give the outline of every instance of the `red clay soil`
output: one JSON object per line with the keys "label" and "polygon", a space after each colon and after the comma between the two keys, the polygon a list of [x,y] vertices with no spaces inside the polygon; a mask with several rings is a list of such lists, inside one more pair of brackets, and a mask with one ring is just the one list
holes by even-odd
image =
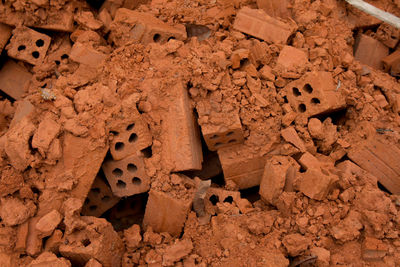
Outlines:
{"label": "red clay soil", "polygon": [[[342,0],[194,0],[90,0],[2,0],[0,4],[0,246],[0,266],[84,266],[88,267],[149,266],[267,266],[271,267],[340,266],[400,266],[400,87],[398,80],[400,73],[399,30],[357,10]],[[371,0],[370,3],[400,17],[400,0]]]}

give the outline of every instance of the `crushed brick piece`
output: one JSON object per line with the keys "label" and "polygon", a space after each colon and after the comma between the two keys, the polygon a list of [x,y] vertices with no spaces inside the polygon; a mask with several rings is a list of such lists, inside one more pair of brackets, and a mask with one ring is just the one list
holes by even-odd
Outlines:
{"label": "crushed brick piece", "polygon": [[66,259],[61,257],[59,258],[54,254],[50,252],[44,252],[41,254],[27,266],[30,267],[52,266],[63,267],[71,267],[71,263]]}
{"label": "crushed brick piece", "polygon": [[310,168],[306,172],[298,174],[300,177],[298,181],[298,187],[301,192],[307,196],[313,199],[318,200],[324,200],[332,188],[333,184],[339,180],[337,176],[329,173],[323,169],[318,169]]}
{"label": "crushed brick piece", "polygon": [[285,19],[291,17],[291,11],[288,7],[289,3],[289,1],[285,0],[280,1],[268,0],[257,0],[257,5],[259,9],[263,9],[266,13],[272,17],[279,17]]}
{"label": "crushed brick piece", "polygon": [[0,70],[0,90],[2,91],[11,97],[16,100],[20,100],[26,92],[30,82],[32,78],[32,74],[28,72],[26,68],[16,63],[12,60],[8,60],[2,67]]}
{"label": "crushed brick piece", "polygon": [[292,144],[298,148],[301,152],[305,152],[306,150],[305,144],[304,143],[300,137],[298,135],[294,127],[289,127],[282,130],[281,129],[281,134],[285,141],[286,141]]}
{"label": "crushed brick piece", "polygon": [[7,43],[9,39],[11,36],[12,28],[2,23],[0,23],[0,54],[3,50],[3,49]]}
{"label": "crushed brick piece", "polygon": [[383,65],[381,60],[386,57],[389,53],[389,48],[387,47],[379,41],[367,35],[362,34],[357,37],[356,41],[354,58],[360,62],[367,65],[377,69],[382,69]]}
{"label": "crushed brick piece", "polygon": [[62,219],[62,215],[56,210],[54,210],[41,217],[39,220],[36,225],[36,229],[39,233],[40,238],[41,237],[47,237],[51,235],[56,227],[58,226]]}
{"label": "crushed brick piece", "polygon": [[372,237],[365,237],[365,238],[362,245],[362,256],[364,260],[369,261],[378,261],[385,257],[388,252],[388,246],[380,240]]}
{"label": "crushed brick piece", "polygon": [[282,242],[284,246],[287,250],[290,256],[294,257],[299,255],[306,250],[307,250],[311,242],[312,241],[308,238],[299,234],[288,234],[290,235],[286,235],[283,239]]}

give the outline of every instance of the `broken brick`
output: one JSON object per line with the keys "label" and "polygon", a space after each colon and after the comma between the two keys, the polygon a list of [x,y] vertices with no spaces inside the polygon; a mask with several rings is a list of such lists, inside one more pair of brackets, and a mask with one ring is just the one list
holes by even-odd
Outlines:
{"label": "broken brick", "polygon": [[261,39],[269,43],[282,44],[286,44],[289,37],[294,31],[296,28],[291,25],[287,24],[277,19],[273,18],[266,14],[263,10],[257,9],[252,9],[247,7],[243,7],[237,14],[233,27],[234,29],[245,33]]}
{"label": "broken brick", "polygon": [[385,71],[390,73],[393,76],[400,76],[400,50],[397,50],[382,59],[383,65],[383,67]]}
{"label": "broken brick", "polygon": [[134,250],[138,248],[141,241],[142,241],[142,237],[140,231],[140,226],[136,224],[134,224],[129,228],[125,230],[124,231],[124,238],[127,249]]}
{"label": "broken brick", "polygon": [[45,242],[44,250],[47,251],[54,252],[52,253],[58,254],[59,252],[59,247],[63,242],[63,233],[61,230],[57,229],[56,228],[53,233]]}
{"label": "broken brick", "polygon": [[399,41],[400,35],[400,31],[396,28],[388,24],[384,23],[382,23],[378,28],[376,32],[377,39],[390,48],[395,48]]}
{"label": "broken brick", "polygon": [[12,28],[7,25],[0,23],[0,54],[3,50],[3,49],[7,43],[9,39],[11,36]]}
{"label": "broken brick", "polygon": [[48,152],[50,145],[54,139],[58,134],[60,130],[60,124],[51,118],[45,117],[40,123],[36,132],[33,136],[32,142],[32,146],[33,148],[37,148],[42,156],[45,156],[45,153]]}
{"label": "broken brick", "polygon": [[94,68],[101,66],[101,63],[106,59],[107,55],[103,53],[98,51],[94,48],[89,45],[84,43],[76,42],[72,47],[71,51],[69,56],[71,60],[88,66]]}
{"label": "broken brick", "polygon": [[304,143],[300,137],[298,135],[294,127],[289,127],[282,130],[281,129],[281,134],[284,140],[292,144],[296,147],[302,152],[305,152],[306,150],[305,144]]}
{"label": "broken brick", "polygon": [[301,235],[301,234],[296,233],[294,234],[289,234],[285,236],[282,240],[282,243],[287,250],[289,255],[293,257],[297,256],[301,254],[306,250],[307,250],[311,243],[311,242],[310,238]]}
{"label": "broken brick", "polygon": [[26,27],[19,27],[13,30],[13,35],[9,43],[6,48],[8,56],[20,60],[24,61],[33,65],[36,65],[42,63],[45,57],[51,41],[50,37],[44,34],[38,32]]}
{"label": "broken brick", "polygon": [[275,70],[280,73],[281,73],[281,77],[286,78],[292,78],[292,75],[298,73],[302,74],[306,70],[308,62],[308,58],[307,54],[303,51],[297,48],[290,46],[285,45],[281,51],[277,60]]}
{"label": "broken brick", "polygon": [[41,237],[47,237],[51,235],[57,226],[58,226],[62,219],[62,215],[56,210],[52,210],[52,211],[48,213],[39,219],[39,220],[36,224],[36,229],[39,233],[40,238]]}
{"label": "broken brick", "polygon": [[362,244],[362,258],[367,261],[377,261],[381,260],[386,256],[389,251],[388,250],[388,246],[380,240],[372,237],[365,237],[365,238]]}
{"label": "broken brick", "polygon": [[85,265],[85,267],[102,267],[103,265],[96,260],[92,258],[92,259],[89,260]]}
{"label": "broken brick", "polygon": [[48,266],[67,267],[71,267],[71,263],[66,259],[61,257],[59,258],[54,254],[51,252],[44,252],[41,254],[26,267],[33,267]]}
{"label": "broken brick", "polygon": [[231,191],[220,188],[208,188],[204,201],[205,205],[205,210],[210,214],[217,214],[217,208],[218,204],[228,203],[237,206],[240,211],[244,214],[254,209],[253,208],[250,202],[246,199],[241,198],[240,193],[236,191]]}
{"label": "broken brick", "polygon": [[120,197],[129,196],[141,193],[146,192],[150,189],[150,178],[147,174],[145,169],[144,160],[143,156],[134,154],[130,156],[118,161],[112,160],[106,160],[103,164],[102,168],[113,192],[116,196]]}
{"label": "broken brick", "polygon": [[28,86],[32,78],[32,74],[28,72],[26,68],[16,63],[12,60],[8,60],[3,66],[0,70],[0,90],[2,91],[11,97],[16,100],[20,100],[25,93],[27,92]]}
{"label": "broken brick", "polygon": [[279,17],[284,19],[292,17],[291,16],[291,11],[288,6],[290,1],[286,0],[277,1],[273,0],[257,0],[257,4],[258,8],[263,10],[269,15],[272,17]]}
{"label": "broken brick", "polygon": [[338,176],[329,173],[323,169],[318,169],[310,168],[305,172],[299,174],[299,179],[297,180],[298,186],[299,191],[310,198],[317,200],[324,200],[330,192],[332,188],[334,183],[338,181]]}
{"label": "broken brick", "polygon": [[24,253],[26,250],[26,244],[28,236],[29,227],[29,223],[28,221],[18,226],[17,232],[15,245],[14,250],[17,252]]}
{"label": "broken brick", "polygon": [[381,60],[386,57],[389,53],[389,48],[387,47],[379,41],[369,36],[361,34],[356,38],[355,51],[354,58],[360,62],[374,68],[378,69],[382,69],[383,65]]}
{"label": "broken brick", "polygon": [[35,214],[36,210],[36,206],[32,201],[28,201],[24,202],[17,198],[11,197],[1,198],[0,212],[0,216],[2,219],[2,223],[8,226],[13,226],[21,224],[26,221]]}

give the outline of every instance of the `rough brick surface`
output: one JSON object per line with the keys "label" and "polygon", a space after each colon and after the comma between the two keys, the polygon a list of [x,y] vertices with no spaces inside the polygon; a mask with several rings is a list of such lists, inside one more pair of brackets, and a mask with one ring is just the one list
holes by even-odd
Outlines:
{"label": "rough brick surface", "polygon": [[32,77],[32,74],[28,72],[26,68],[16,63],[12,60],[8,60],[3,66],[0,70],[0,90],[2,91],[14,99],[17,100],[21,99],[25,93],[30,82]]}
{"label": "rough brick surface", "polygon": [[345,100],[342,96],[339,91],[337,91],[330,73],[326,72],[308,72],[301,78],[287,85],[284,90],[289,103],[296,112],[301,113],[307,116],[312,116],[342,109],[346,106]]}
{"label": "rough brick surface", "polygon": [[298,187],[299,191],[310,198],[317,200],[324,200],[331,190],[333,185],[339,178],[335,175],[331,174],[324,170],[319,168],[315,169],[316,168],[310,168],[305,172],[299,174]]}
{"label": "rough brick surface", "polygon": [[395,76],[399,76],[400,74],[400,50],[397,50],[394,52],[382,59],[383,65],[384,70],[388,72],[392,75]]}
{"label": "rough brick surface", "polygon": [[[186,31],[184,27],[173,27],[156,18],[149,14],[135,11],[124,8],[119,8],[116,12],[114,20],[111,26],[111,37],[117,45],[122,45],[128,41],[133,41],[148,44],[154,42],[158,42],[162,43],[168,41],[169,39],[186,40]],[[121,33],[124,32],[130,32],[129,39],[126,39],[126,34],[124,37]]]}
{"label": "rough brick surface", "polygon": [[66,259],[61,257],[59,258],[54,254],[50,252],[44,252],[41,254],[26,267],[38,267],[45,266],[64,267],[71,267],[71,263]]}
{"label": "rough brick surface", "polygon": [[33,65],[36,65],[42,63],[45,57],[51,41],[50,37],[44,34],[38,32],[26,27],[20,27],[13,30],[13,35],[9,43],[6,48],[8,56],[20,60],[24,61]]}
{"label": "rough brick surface", "polygon": [[362,258],[367,261],[377,261],[382,260],[384,256],[385,257],[388,252],[388,246],[380,240],[372,237],[365,237],[365,238],[362,244]]}
{"label": "rough brick surface", "polygon": [[11,36],[12,28],[10,26],[0,23],[0,54],[7,43],[9,39]]}
{"label": "rough brick surface", "polygon": [[139,155],[132,155],[130,156],[118,161],[112,160],[106,160],[103,164],[102,168],[114,194],[119,197],[129,196],[141,193],[146,192],[150,189],[150,178],[145,171],[144,160],[143,156]]}
{"label": "rough brick surface", "polygon": [[87,44],[83,44],[79,42],[76,42],[72,47],[69,57],[74,61],[95,68],[100,66],[103,61],[108,56],[103,53],[98,51],[89,45]]}
{"label": "rough brick surface", "polygon": [[266,13],[272,17],[288,18],[291,17],[291,10],[288,8],[289,2],[288,0],[283,0],[279,1],[273,0],[257,0],[257,5],[259,9],[263,9]]}
{"label": "rough brick surface", "polygon": [[389,48],[383,44],[379,41],[367,35],[362,34],[357,37],[356,41],[354,58],[362,63],[377,69],[382,69],[383,65],[381,61],[385,57],[389,54]]}
{"label": "rough brick surface", "polygon": [[265,156],[254,154],[252,150],[248,147],[244,145],[238,145],[230,147],[224,148],[218,150],[219,159],[221,163],[226,183],[231,185],[236,186],[241,189],[249,188],[251,187],[260,185],[261,180],[263,173],[266,159]]}
{"label": "rough brick surface", "polygon": [[394,48],[395,48],[399,41],[400,33],[400,31],[394,27],[385,23],[382,23],[378,28],[376,34],[377,38],[384,44],[388,47],[393,49]]}
{"label": "rough brick surface", "polygon": [[304,152],[307,150],[303,141],[298,135],[294,127],[289,127],[282,130],[281,129],[281,134],[284,140],[287,142],[292,144],[296,147],[302,152]]}
{"label": "rough brick surface", "polygon": [[251,9],[247,7],[243,7],[237,14],[233,27],[233,28],[237,30],[261,39],[267,42],[267,43],[286,44],[289,37],[295,29],[294,27],[279,20],[271,17],[262,10],[256,9]]}
{"label": "rough brick surface", "polygon": [[59,225],[62,219],[62,215],[56,210],[53,210],[42,217],[40,218],[35,227],[38,232],[40,237],[47,237],[51,235],[56,227]]}
{"label": "rough brick surface", "polygon": [[191,201],[183,201],[172,197],[166,193],[157,191],[152,189],[149,193],[149,198],[147,204],[144,218],[143,223],[145,227],[151,226],[154,231],[159,232],[167,232],[172,235],[176,236],[180,234],[182,230],[187,217],[189,212],[191,208]]}
{"label": "rough brick surface", "polygon": [[87,216],[91,216],[100,217],[103,213],[111,208],[119,201],[119,197],[114,196],[110,188],[103,180],[103,178],[98,175],[94,181],[86,199],[83,207],[82,208],[82,214]]}

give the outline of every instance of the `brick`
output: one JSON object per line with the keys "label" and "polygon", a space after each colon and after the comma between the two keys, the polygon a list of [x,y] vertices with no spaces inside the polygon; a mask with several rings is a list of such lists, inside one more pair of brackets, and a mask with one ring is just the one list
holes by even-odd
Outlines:
{"label": "brick", "polygon": [[100,66],[107,56],[107,55],[103,53],[98,51],[92,47],[88,44],[83,44],[79,42],[76,42],[72,47],[69,57],[72,60],[79,63],[95,68]]}
{"label": "brick", "polygon": [[18,226],[16,240],[14,251],[18,252],[23,253],[26,251],[26,244],[28,235],[29,227],[29,222],[26,222]]}
{"label": "brick", "polygon": [[117,10],[123,6],[124,0],[105,0],[100,9],[100,12],[104,11],[102,10],[107,10],[110,14],[112,18],[114,18]]}
{"label": "brick", "polygon": [[[214,114],[211,116],[216,117],[220,117],[225,119],[225,123],[222,123],[217,125],[210,123],[201,123],[201,128],[202,134],[207,146],[210,151],[215,151],[222,148],[227,147],[234,145],[243,143],[244,139],[242,127],[238,112],[234,110],[234,112]],[[202,116],[201,112],[198,116]]]}
{"label": "brick", "polygon": [[128,228],[129,229],[124,230],[124,239],[126,246],[129,250],[136,250],[140,245],[141,240],[142,242],[142,237],[140,232],[141,230],[139,225],[135,224]]}
{"label": "brick", "polygon": [[301,168],[291,157],[279,156],[274,156],[267,160],[265,166],[263,176],[261,181],[259,193],[262,199],[268,203],[275,206],[277,201],[285,186],[286,180],[288,175],[290,175],[290,167],[294,167],[296,171]]}
{"label": "brick", "polygon": [[102,267],[102,264],[100,263],[96,260],[92,258],[93,259],[91,259],[86,263],[85,267]]}
{"label": "brick", "polygon": [[120,160],[126,157],[131,155],[136,154],[142,150],[152,145],[152,136],[150,132],[149,128],[147,124],[140,116],[137,112],[132,112],[137,114],[133,115],[134,119],[128,124],[125,124],[120,127],[116,129],[110,129],[114,136],[110,143],[110,152],[114,160]]}
{"label": "brick", "polygon": [[59,253],[59,246],[64,242],[63,237],[63,233],[61,230],[57,229],[53,232],[53,233],[45,242],[44,250],[46,251],[50,251],[57,254]]}
{"label": "brick", "polygon": [[303,169],[305,170],[312,169],[317,169],[321,167],[322,163],[315,157],[311,154],[312,153],[307,152],[300,157],[298,161]]}
{"label": "brick", "polygon": [[[121,8],[116,11],[116,14],[114,20],[111,26],[110,38],[119,46],[124,45],[127,41],[132,41],[144,44],[154,43],[152,42],[162,43],[166,42],[170,39],[183,40],[187,39],[186,31],[184,26],[178,27],[172,27],[160,20],[149,14],[131,10],[125,8]],[[129,31],[129,35],[125,34]]]}
{"label": "brick", "polygon": [[262,155],[255,154],[253,149],[245,145],[238,145],[230,147],[224,148],[218,150],[218,153],[221,164],[223,170],[225,182],[228,184],[232,184],[236,186],[240,189],[244,189],[260,185],[261,180],[264,170],[266,157]]}
{"label": "brick", "polygon": [[299,174],[299,178],[297,182],[299,191],[310,198],[317,200],[324,200],[327,196],[332,188],[333,184],[338,180],[337,176],[329,173],[325,170],[320,168],[310,168],[305,172]]}
{"label": "brick", "polygon": [[383,23],[377,28],[376,35],[379,41],[380,41],[388,47],[393,49],[394,48],[395,48],[399,41],[400,34],[399,30],[389,24]]}
{"label": "brick", "polygon": [[39,219],[39,220],[36,224],[36,229],[39,233],[40,238],[41,237],[47,237],[51,235],[55,229],[60,223],[63,217],[57,210],[52,210],[52,211],[48,213]]}
{"label": "brick", "polygon": [[307,150],[303,141],[298,135],[294,127],[291,126],[280,131],[282,136],[285,141],[292,144],[300,150],[301,152],[305,152]]}
{"label": "brick", "polygon": [[117,221],[125,220],[124,218],[130,217],[131,218],[140,218],[141,221],[143,217],[143,212],[146,204],[147,198],[142,194],[139,195],[135,195],[131,197],[123,199],[121,199],[119,203],[115,206],[109,210],[108,215],[109,221]]}
{"label": "brick", "polygon": [[61,257],[59,258],[54,254],[50,252],[44,252],[41,254],[35,259],[26,266],[28,267],[32,267],[49,266],[66,267],[70,267],[71,263],[67,260],[66,259]]}
{"label": "brick", "polygon": [[102,168],[110,186],[113,194],[119,197],[129,196],[141,193],[146,192],[150,189],[150,178],[147,174],[145,169],[144,160],[143,156],[139,155],[132,155],[130,156],[118,161],[112,160],[106,160],[103,164]]}
{"label": "brick", "polygon": [[162,123],[162,134],[163,158],[172,165],[172,171],[178,172],[188,170],[200,170],[202,166],[203,156],[199,129],[193,114],[193,110],[190,104],[188,94],[181,81],[177,83],[171,90],[171,97],[168,103],[168,111]]}
{"label": "brick", "polygon": [[281,77],[286,78],[291,78],[292,73],[303,73],[306,68],[308,63],[309,63],[307,54],[303,51],[297,48],[290,46],[285,45],[281,51],[277,60],[275,69],[278,73],[282,72]]}
{"label": "brick", "polygon": [[87,225],[83,229],[77,230],[69,234],[65,234],[65,240],[69,240],[59,247],[60,255],[70,260],[73,266],[84,266],[92,257],[98,261],[105,267],[120,266],[124,247],[122,240],[114,230],[112,225],[103,218],[87,217],[80,217]]}
{"label": "brick", "polygon": [[329,72],[317,72],[313,71],[307,73],[301,78],[290,83],[284,88],[285,93],[289,103],[296,112],[303,114],[308,117],[332,112],[343,109],[346,105],[344,97],[336,89],[332,76]]}
{"label": "brick", "polygon": [[121,199],[114,195],[111,190],[109,186],[104,182],[102,177],[98,175],[94,181],[85,201],[85,203],[82,208],[82,214],[86,216],[90,216],[99,217],[106,211],[113,207]]}
{"label": "brick", "polygon": [[258,8],[264,10],[269,16],[274,17],[279,17],[284,19],[292,17],[291,16],[291,12],[289,8],[288,9],[289,1],[287,0],[282,0],[278,1],[274,0],[256,0]]}
{"label": "brick", "polygon": [[213,215],[217,213],[217,204],[229,203],[237,206],[242,213],[244,214],[254,209],[253,208],[250,202],[246,199],[242,199],[239,191],[233,191],[225,190],[221,188],[214,188],[210,187],[207,191],[205,198],[204,197],[205,208],[208,214],[212,214]]}
{"label": "brick", "polygon": [[0,23],[0,53],[2,52],[9,39],[11,36],[12,28],[9,26],[2,23]]}
{"label": "brick", "polygon": [[400,50],[396,50],[396,51],[387,56],[382,59],[383,65],[384,70],[394,76],[399,76],[400,74]]}
{"label": "brick", "polygon": [[31,103],[29,100],[25,99],[17,102],[18,104],[16,108],[14,116],[10,124],[10,127],[8,128],[13,128],[14,126],[18,124],[25,118],[27,118],[34,115],[35,109],[35,108]]}
{"label": "brick", "polygon": [[379,179],[377,180],[389,191],[394,194],[400,194],[400,164],[398,160],[400,156],[400,150],[397,146],[384,144],[377,140],[370,140],[368,141],[351,147],[348,152],[348,157],[359,166]]}
{"label": "brick", "polygon": [[191,209],[192,199],[188,200],[181,200],[171,196],[167,193],[154,190],[149,191],[149,198],[147,203],[144,217],[143,224],[146,228],[150,226],[154,231],[159,232],[167,232],[173,236],[178,236],[181,232],[187,217]]}
{"label": "brick", "polygon": [[20,60],[24,61],[33,65],[36,65],[42,63],[45,57],[51,41],[50,37],[44,34],[38,32],[26,27],[19,27],[13,30],[13,35],[9,43],[6,48],[8,56]]}
{"label": "brick", "polygon": [[286,44],[290,36],[294,31],[296,28],[279,20],[271,17],[262,10],[256,9],[251,9],[247,7],[243,7],[237,14],[233,27],[234,29],[245,33],[250,35],[261,39],[269,43],[282,44]]}
{"label": "brick", "polygon": [[382,69],[383,65],[381,60],[386,57],[389,53],[389,48],[383,44],[379,41],[369,36],[363,34],[357,35],[355,46],[355,51],[354,58],[360,62],[367,65],[377,69]]}
{"label": "brick", "polygon": [[28,234],[26,242],[26,251],[28,255],[32,256],[36,256],[41,252],[42,248],[42,238],[39,237],[39,233],[36,229],[36,225],[39,220],[39,218],[38,217],[34,217],[29,220],[28,225]]}
{"label": "brick", "polygon": [[32,78],[32,74],[28,72],[26,68],[16,63],[12,60],[8,60],[3,66],[0,71],[0,90],[2,91],[11,97],[16,100],[20,100],[25,93],[27,92],[28,86]]}
{"label": "brick", "polygon": [[365,238],[362,244],[362,258],[367,261],[378,261],[383,259],[389,251],[388,246],[380,240],[372,237],[365,237]]}

